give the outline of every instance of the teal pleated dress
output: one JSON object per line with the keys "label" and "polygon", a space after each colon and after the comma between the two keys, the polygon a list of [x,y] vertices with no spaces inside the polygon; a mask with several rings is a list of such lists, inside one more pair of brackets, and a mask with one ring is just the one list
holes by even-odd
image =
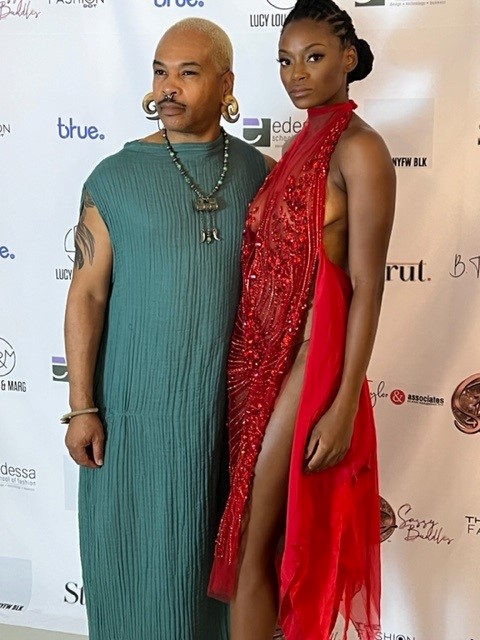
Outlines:
{"label": "teal pleated dress", "polygon": [[[114,255],[112,288],[96,371],[96,399],[107,433],[105,461],[101,470],[81,469],[79,495],[80,545],[89,624],[90,640],[228,640],[228,607],[206,596],[216,531],[227,490],[227,454],[225,433],[226,359],[240,291],[240,251],[247,206],[267,175],[264,159],[256,149],[230,136],[229,169],[218,195],[220,209],[216,218],[222,241],[201,245],[201,222],[192,205],[195,197],[162,145],[135,141],[97,166],[85,185],[109,229]],[[223,137],[211,143],[174,145],[182,162],[204,191],[214,188],[223,166]]]}

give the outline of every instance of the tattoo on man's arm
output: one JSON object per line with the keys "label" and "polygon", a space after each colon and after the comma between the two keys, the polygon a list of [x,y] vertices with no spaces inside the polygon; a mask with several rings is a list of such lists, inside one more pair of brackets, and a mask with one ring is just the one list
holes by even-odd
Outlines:
{"label": "tattoo on man's arm", "polygon": [[[88,259],[91,266],[95,253],[95,239],[93,235],[86,225],[84,221],[86,213],[84,209],[80,217],[80,219],[76,229],[75,238],[75,255],[74,266],[80,270],[85,264],[85,259]],[[85,207],[90,206],[94,206],[93,201],[91,205],[87,205],[87,197],[84,203]]]}
{"label": "tattoo on man's arm", "polygon": [[85,189],[83,195],[83,207],[90,208],[95,207],[95,204],[89,192]]}

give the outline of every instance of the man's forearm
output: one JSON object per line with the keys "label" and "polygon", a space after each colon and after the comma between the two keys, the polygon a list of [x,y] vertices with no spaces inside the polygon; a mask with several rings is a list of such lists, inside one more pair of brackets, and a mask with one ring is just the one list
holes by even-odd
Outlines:
{"label": "man's forearm", "polygon": [[91,295],[71,290],[68,297],[65,321],[65,341],[70,390],[70,405],[72,410],[78,410],[94,406],[95,402],[93,395],[93,385],[95,366],[104,323],[106,302],[100,302]]}

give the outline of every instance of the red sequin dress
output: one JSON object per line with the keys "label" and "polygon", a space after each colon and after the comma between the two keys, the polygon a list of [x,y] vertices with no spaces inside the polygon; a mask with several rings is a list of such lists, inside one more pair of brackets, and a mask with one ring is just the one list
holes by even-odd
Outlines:
{"label": "red sequin dress", "polygon": [[242,520],[248,503],[256,463],[267,426],[282,383],[291,366],[293,345],[303,323],[314,278],[313,320],[303,388],[295,428],[289,479],[285,546],[280,569],[280,623],[288,640],[327,640],[339,612],[355,626],[361,640],[374,640],[379,623],[380,579],[380,531],[375,428],[367,382],[363,385],[351,447],[343,461],[331,469],[310,476],[304,473],[304,454],[310,431],[335,399],[341,381],[352,287],[348,274],[327,259],[322,242],[329,161],[339,138],[348,125],[355,104],[351,102],[310,109],[306,125],[266,181],[250,208],[243,249],[243,291],[232,342],[229,363],[230,494],[218,535],[209,594],[227,601],[235,594]]}

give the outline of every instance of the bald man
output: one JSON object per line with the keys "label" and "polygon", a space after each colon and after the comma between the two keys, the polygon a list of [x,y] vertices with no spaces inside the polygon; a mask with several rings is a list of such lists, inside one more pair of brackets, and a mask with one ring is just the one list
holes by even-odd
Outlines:
{"label": "bald man", "polygon": [[65,332],[70,385],[70,410],[62,419],[69,424],[65,442],[73,459],[81,466],[79,497],[80,541],[90,640],[228,640],[227,606],[206,597],[213,547],[227,477],[224,440],[227,353],[239,295],[241,242],[247,207],[267,174],[268,162],[256,149],[229,135],[219,126],[222,113],[231,122],[239,108],[233,96],[232,47],[227,35],[214,23],[190,18],[171,27],[160,40],[153,61],[153,92],[146,97],[143,108],[164,124],[162,130],[146,138],[127,143],[121,151],[99,163],[85,183],[76,240],[75,267],[66,307]]}

